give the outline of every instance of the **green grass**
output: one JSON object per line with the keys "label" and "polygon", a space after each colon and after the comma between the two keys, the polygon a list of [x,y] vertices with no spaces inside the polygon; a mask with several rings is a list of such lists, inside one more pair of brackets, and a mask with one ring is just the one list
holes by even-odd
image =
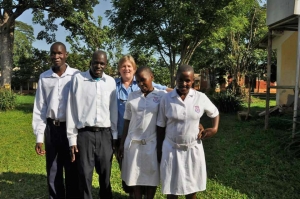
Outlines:
{"label": "green grass", "polygon": [[[266,131],[263,130],[264,124],[264,117],[260,118],[255,117],[248,121],[239,121],[236,114],[221,114],[220,126],[218,134],[212,138],[203,141],[204,145],[207,166],[208,178],[207,190],[198,194],[196,198],[215,199],[225,199],[229,198],[238,199],[286,198],[287,199],[300,198],[300,160],[292,156],[288,151],[284,150],[286,144],[288,140],[288,136],[291,132],[291,123],[282,119],[289,118],[284,116],[270,117],[270,129]],[[0,198],[6,199],[45,199],[48,197],[46,184],[45,161],[45,157],[36,156],[34,149],[35,143],[35,137],[32,132],[31,124],[32,116],[33,96],[18,96],[18,106],[16,110],[4,112],[0,112],[0,133],[1,137],[0,142]],[[120,173],[116,162],[114,159],[111,179],[114,198],[126,198],[126,194],[122,190],[121,186]],[[265,102],[257,99],[252,104],[253,110],[257,111],[264,110]],[[97,176],[95,173],[93,180],[93,190],[94,198],[97,198],[98,187]],[[206,127],[210,125],[210,119],[204,116],[201,122]],[[155,198],[165,198],[159,188]],[[273,100],[271,103],[275,105]]]}

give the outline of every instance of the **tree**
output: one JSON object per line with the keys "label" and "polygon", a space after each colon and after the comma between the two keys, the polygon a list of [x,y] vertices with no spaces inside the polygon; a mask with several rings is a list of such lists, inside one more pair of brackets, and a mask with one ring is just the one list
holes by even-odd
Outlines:
{"label": "tree", "polygon": [[13,65],[15,68],[18,64],[20,57],[22,57],[22,56],[27,58],[31,56],[32,56],[32,44],[35,40],[33,27],[27,24],[20,21],[16,21],[15,28],[15,35],[13,53]]}
{"label": "tree", "polygon": [[[13,57],[13,64],[12,81],[12,85],[13,87],[20,86],[24,85],[30,79],[32,71],[31,64],[33,64],[29,61],[25,66],[22,63],[32,57],[33,57],[32,44],[34,40],[35,40],[33,31],[33,27],[25,23],[18,21],[16,21],[15,34],[14,44]],[[26,70],[24,70],[24,67],[29,68]]]}
{"label": "tree", "polygon": [[168,66],[170,73],[171,86],[174,86],[175,78],[175,70],[178,64],[188,64],[195,50],[212,31],[217,27],[221,25],[222,21],[219,15],[220,11],[232,0],[186,1],[178,0],[151,0],[147,1],[131,0],[112,0],[113,9],[106,12],[109,19],[119,36],[129,43],[130,46],[135,46],[147,49],[154,49],[161,57],[161,58]]}
{"label": "tree", "polygon": [[[102,17],[98,15],[98,20],[86,19],[84,13],[73,13],[75,14],[63,23],[64,26],[68,27],[71,33],[66,39],[71,45],[71,49],[72,53],[69,54],[68,63],[72,63],[70,65],[79,69],[83,71],[89,67],[89,63],[92,57],[93,52],[98,49],[104,50],[107,52],[109,64],[106,68],[105,72],[113,76],[117,74],[116,68],[114,68],[117,64],[122,55],[122,42],[117,36],[113,28],[106,26],[102,26]],[[83,25],[76,27],[78,23]]]}
{"label": "tree", "polygon": [[150,67],[154,75],[155,80],[154,78],[155,83],[158,83],[164,85],[170,85],[170,79],[166,78],[167,76],[171,76],[170,75],[168,68],[164,62],[163,60],[159,59],[157,60],[154,56],[154,51],[152,50],[144,50],[139,48],[135,48],[133,45],[130,50],[130,55],[132,55],[135,60],[137,67],[144,66],[146,66]]}
{"label": "tree", "polygon": [[12,86],[15,87],[20,87],[20,90],[22,90],[22,86],[27,84],[30,80],[33,81],[37,82],[41,73],[47,70],[51,67],[51,63],[48,51],[41,50],[34,48],[31,49],[31,54],[30,56],[22,55],[16,64],[18,65],[14,69],[12,75]]}
{"label": "tree", "polygon": [[267,54],[265,50],[257,49],[255,46],[259,41],[267,32],[267,28],[265,24],[266,16],[266,6],[261,6],[260,1],[256,0],[250,0],[246,1],[240,0],[234,0],[220,12],[224,19],[224,24],[217,29],[206,41],[205,45],[202,45],[196,50],[195,55],[191,61],[195,65],[205,68],[216,69],[225,72],[221,75],[231,74],[235,80],[239,80],[243,76],[247,75],[251,76],[257,72],[258,65],[265,62]]}
{"label": "tree", "polygon": [[[23,12],[27,10],[32,9],[33,17],[33,22],[38,23],[44,26],[45,30],[41,31],[38,35],[38,39],[42,39],[45,38],[48,43],[55,41],[55,35],[53,31],[57,30],[57,26],[54,21],[59,18],[63,19],[62,25],[68,30],[69,29],[73,30],[83,25],[79,23],[75,24],[75,27],[70,27],[66,21],[71,20],[73,16],[76,16],[79,12],[87,19],[92,19],[93,7],[100,2],[97,0],[27,0],[2,0],[0,3],[0,62],[2,79],[1,80],[1,87],[5,84],[11,84],[11,75],[13,63],[13,46],[15,33],[15,29],[16,19],[21,16]],[[47,18],[45,18],[45,14],[47,14]]]}
{"label": "tree", "polygon": [[231,17],[227,26],[221,27],[216,35],[216,39],[221,41],[224,45],[220,45],[224,56],[224,64],[228,66],[229,72],[237,81],[242,76],[251,71],[251,68],[257,68],[258,64],[263,62],[266,58],[266,51],[255,48],[255,46],[259,41],[267,32],[267,27],[265,26],[266,14],[266,7],[261,7],[258,0],[250,0],[246,2],[239,0],[235,0],[235,2],[229,5],[226,10]]}

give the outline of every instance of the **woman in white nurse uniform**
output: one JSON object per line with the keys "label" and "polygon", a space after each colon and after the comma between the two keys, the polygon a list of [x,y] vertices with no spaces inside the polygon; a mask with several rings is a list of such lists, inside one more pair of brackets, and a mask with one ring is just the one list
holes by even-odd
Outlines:
{"label": "woman in white nurse uniform", "polygon": [[156,144],[156,123],[160,100],[165,93],[165,91],[156,91],[152,85],[153,75],[149,67],[141,67],[137,69],[135,76],[140,90],[130,93],[126,106],[124,116],[125,121],[124,124],[124,128],[119,151],[119,158],[123,158],[121,175],[126,184],[133,187],[135,199],[142,199],[142,187],[145,187],[147,199],[153,199],[159,182],[159,167],[157,159]]}
{"label": "woman in white nurse uniform", "polygon": [[157,123],[157,157],[160,162],[160,177],[162,185],[162,190],[163,194],[167,194],[167,199],[178,198],[178,195],[185,195],[185,198],[196,199],[196,192],[205,190],[207,178],[206,171],[206,166],[203,147],[201,139],[197,139],[199,131],[198,130],[200,119],[204,112],[212,119],[212,128],[206,128],[201,135],[202,139],[213,136],[217,132],[219,123],[219,113],[217,109],[205,94],[192,89],[192,85],[194,81],[194,71],[192,67],[187,65],[183,65],[178,68],[176,79],[177,84],[177,88],[171,92],[166,94],[161,100]]}

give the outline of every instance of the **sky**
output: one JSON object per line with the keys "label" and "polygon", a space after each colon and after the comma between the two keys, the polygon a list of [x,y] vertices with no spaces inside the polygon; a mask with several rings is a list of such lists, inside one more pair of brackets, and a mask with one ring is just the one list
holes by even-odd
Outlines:
{"label": "sky", "polygon": [[[102,25],[109,25],[107,18],[105,16],[105,11],[111,9],[111,4],[109,0],[101,0],[99,4],[94,8],[94,16],[96,19],[99,14],[102,18]],[[21,16],[16,19],[19,21],[21,21],[30,25],[34,28],[34,32],[35,38],[40,31],[44,29],[43,27],[38,24],[33,24],[32,21],[32,15],[31,10],[26,10]],[[58,26],[58,31],[55,32],[56,36],[56,40],[62,42],[66,45],[68,51],[70,49],[70,45],[65,40],[66,36],[68,35],[68,31],[66,31],[64,27]],[[41,50],[45,50],[49,51],[51,44],[47,44],[45,40],[35,40],[33,43],[33,47],[37,48]],[[56,20],[57,24],[58,24],[62,21]]]}

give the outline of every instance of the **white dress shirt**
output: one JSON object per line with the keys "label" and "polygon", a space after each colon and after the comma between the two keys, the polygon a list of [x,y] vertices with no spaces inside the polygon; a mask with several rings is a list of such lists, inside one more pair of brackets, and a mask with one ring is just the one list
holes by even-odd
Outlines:
{"label": "white dress shirt", "polygon": [[117,119],[118,111],[117,106],[116,89],[116,85],[115,80],[111,77],[103,73],[101,80],[94,80],[91,76],[89,71],[85,71],[75,75],[73,79],[72,79],[69,97],[67,107],[67,136],[69,140],[69,146],[77,145],[77,138],[78,130],[87,126],[94,127],[111,127],[113,139],[117,139]]}
{"label": "white dress shirt", "polygon": [[47,121],[46,122],[47,118],[58,120],[62,122],[66,122],[66,107],[70,85],[70,82],[74,74],[80,72],[76,69],[72,68],[66,63],[67,67],[64,73],[60,77],[50,69],[46,71],[41,74],[38,83],[38,87],[36,93],[34,104],[32,125],[34,133],[36,136],[36,143],[43,143],[44,139],[44,133]]}

